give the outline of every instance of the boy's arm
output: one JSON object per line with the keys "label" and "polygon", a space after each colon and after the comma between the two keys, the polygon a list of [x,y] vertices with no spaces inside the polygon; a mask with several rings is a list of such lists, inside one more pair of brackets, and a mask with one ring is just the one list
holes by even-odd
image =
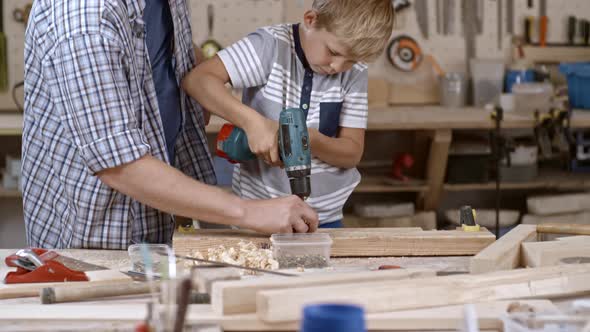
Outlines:
{"label": "boy's arm", "polygon": [[312,128],[308,129],[310,137],[312,154],[321,160],[336,167],[345,168],[352,168],[357,166],[361,159],[364,149],[364,141],[365,129],[359,128],[352,128],[340,127],[338,135],[334,138],[321,134],[318,129]]}
{"label": "boy's arm", "polygon": [[217,55],[194,68],[182,81],[182,87],[189,95],[200,103],[204,108],[241,128],[247,133],[250,150],[271,165],[276,165],[280,164],[278,149],[278,123],[266,118],[251,108],[245,105],[231,95],[224,85],[230,81],[229,75],[223,63]]}

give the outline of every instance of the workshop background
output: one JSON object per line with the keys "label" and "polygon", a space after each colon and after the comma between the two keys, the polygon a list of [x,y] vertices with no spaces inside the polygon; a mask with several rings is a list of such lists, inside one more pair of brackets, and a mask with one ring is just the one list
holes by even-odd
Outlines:
{"label": "workshop background", "polygon": [[[496,204],[500,207],[500,234],[519,223],[562,222],[590,223],[590,95],[590,48],[588,44],[590,0],[394,0],[399,9],[390,47],[370,68],[369,99],[370,111],[365,154],[359,168],[364,178],[346,205],[345,225],[359,227],[422,227],[426,229],[456,227],[458,218],[457,209],[468,204],[478,210],[478,223],[493,230],[496,224]],[[0,248],[23,247],[25,242],[20,185],[20,160],[22,116],[19,110],[22,104],[23,44],[29,1],[5,0],[1,3],[0,43]],[[298,22],[312,0],[189,0],[192,13],[194,43],[200,46],[206,39],[214,39],[225,47],[259,27],[284,22]],[[214,118],[207,130],[211,144],[223,121]],[[222,183],[226,181],[230,166],[218,160],[219,176]],[[547,18],[546,41],[540,41],[541,29],[543,12]],[[494,113],[485,108],[486,103],[499,107]],[[501,176],[500,191],[496,187],[497,173]],[[213,20],[213,30],[208,29],[208,16]],[[563,89],[569,83],[569,94]]]}

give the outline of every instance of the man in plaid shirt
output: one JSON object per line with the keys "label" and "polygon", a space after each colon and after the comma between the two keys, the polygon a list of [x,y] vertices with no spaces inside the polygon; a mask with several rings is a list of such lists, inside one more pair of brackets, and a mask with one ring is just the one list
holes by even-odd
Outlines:
{"label": "man in plaid shirt", "polygon": [[[204,111],[179,88],[179,82],[196,63],[186,0],[39,0],[34,2],[25,37],[25,105],[22,160],[24,209],[28,245],[37,247],[126,249],[129,244],[141,242],[171,243],[174,226],[174,215],[252,229],[265,233],[314,231],[317,226],[317,214],[296,196],[265,200],[243,200],[213,186],[215,178],[204,129],[205,123]],[[276,143],[262,147],[261,156],[276,148]]]}

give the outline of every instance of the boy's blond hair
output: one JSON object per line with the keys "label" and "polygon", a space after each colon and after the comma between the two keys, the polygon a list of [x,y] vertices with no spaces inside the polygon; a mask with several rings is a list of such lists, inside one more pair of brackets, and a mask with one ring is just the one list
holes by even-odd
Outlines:
{"label": "boy's blond hair", "polygon": [[312,10],[316,12],[317,16],[316,28],[324,28],[328,31],[335,34],[341,41],[349,47],[351,55],[356,61],[365,61],[369,62],[375,59],[384,49],[392,33],[394,18],[394,9],[391,0],[314,0]]}

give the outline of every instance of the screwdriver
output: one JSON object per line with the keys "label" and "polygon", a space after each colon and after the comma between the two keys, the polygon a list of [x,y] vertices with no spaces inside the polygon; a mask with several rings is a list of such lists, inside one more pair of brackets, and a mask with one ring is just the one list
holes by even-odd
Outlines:
{"label": "screwdriver", "polygon": [[586,20],[583,20],[583,25],[581,31],[582,36],[583,40],[583,45],[588,46],[590,46],[590,21]]}
{"label": "screwdriver", "polygon": [[531,44],[532,42],[532,32],[534,20],[535,19],[531,16],[527,17],[526,17],[524,21],[524,39],[526,44]]}
{"label": "screwdriver", "polygon": [[540,0],[539,13],[539,44],[542,48],[546,46],[547,38],[548,20],[547,11],[547,0]]}

